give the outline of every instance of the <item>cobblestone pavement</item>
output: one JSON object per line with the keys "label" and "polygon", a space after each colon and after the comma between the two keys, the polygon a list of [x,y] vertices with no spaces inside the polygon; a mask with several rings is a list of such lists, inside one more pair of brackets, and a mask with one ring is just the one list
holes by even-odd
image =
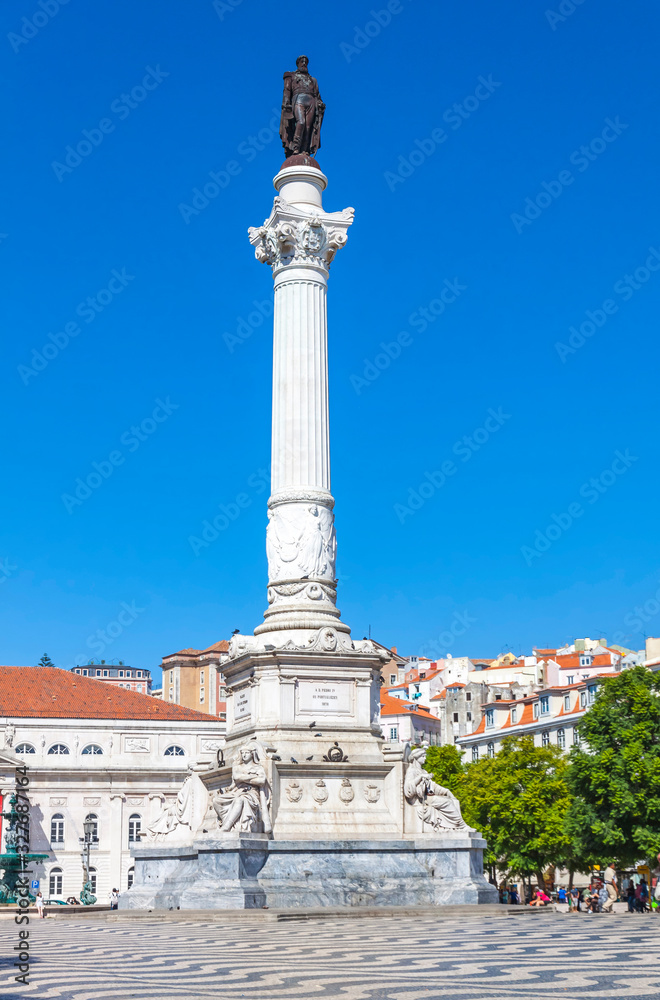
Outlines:
{"label": "cobblestone pavement", "polygon": [[451,917],[446,913],[436,916],[332,919],[280,922],[228,917],[228,923],[201,924],[182,918],[175,922],[53,918],[30,923],[32,967],[30,986],[14,984],[11,951],[18,939],[17,926],[6,920],[0,926],[0,998],[7,1000],[20,996],[51,1000],[285,1000],[503,1000],[582,1000],[586,997],[657,1000],[660,990],[660,918],[653,915],[550,915]]}

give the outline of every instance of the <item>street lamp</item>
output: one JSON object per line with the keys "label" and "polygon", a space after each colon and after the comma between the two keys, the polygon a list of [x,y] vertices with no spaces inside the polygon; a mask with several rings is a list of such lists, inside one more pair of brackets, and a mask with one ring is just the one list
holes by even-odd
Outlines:
{"label": "street lamp", "polygon": [[95,828],[95,822],[91,817],[87,817],[83,823],[84,837],[79,839],[82,849],[81,855],[83,866],[83,886],[89,880],[90,858],[90,853],[92,840]]}

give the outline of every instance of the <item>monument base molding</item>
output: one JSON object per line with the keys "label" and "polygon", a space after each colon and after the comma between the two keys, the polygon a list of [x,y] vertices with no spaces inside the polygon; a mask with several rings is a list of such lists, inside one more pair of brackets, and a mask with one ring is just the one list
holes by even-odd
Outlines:
{"label": "monument base molding", "polygon": [[231,909],[336,907],[340,908],[434,906],[458,904],[498,903],[498,893],[483,877],[482,852],[486,842],[477,835],[447,835],[417,839],[302,841],[273,840],[264,834],[227,835],[221,839],[197,841],[186,847],[143,847],[135,849],[135,880],[130,892],[120,897],[120,909],[154,910]]}

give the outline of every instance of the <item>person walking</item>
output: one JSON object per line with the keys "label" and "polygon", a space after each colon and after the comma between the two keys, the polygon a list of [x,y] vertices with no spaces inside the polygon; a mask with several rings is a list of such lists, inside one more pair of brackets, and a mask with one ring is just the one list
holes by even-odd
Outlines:
{"label": "person walking", "polygon": [[602,912],[614,912],[613,908],[618,896],[616,872],[614,862],[610,862],[606,868],[604,874],[604,880],[607,898],[602,908]]}
{"label": "person walking", "polygon": [[115,888],[113,888],[110,894],[110,907],[112,911],[118,909],[119,891]]}
{"label": "person walking", "polygon": [[642,877],[636,891],[636,897],[638,905],[638,912],[643,913],[648,911],[649,896],[648,885],[644,877]]}
{"label": "person walking", "polygon": [[35,900],[36,907],[38,916],[41,918],[45,918],[44,903],[44,899],[41,891],[38,891]]}
{"label": "person walking", "polygon": [[634,882],[630,878],[627,890],[627,898],[628,912],[633,913],[635,912],[635,903],[636,899],[635,890],[635,886]]}

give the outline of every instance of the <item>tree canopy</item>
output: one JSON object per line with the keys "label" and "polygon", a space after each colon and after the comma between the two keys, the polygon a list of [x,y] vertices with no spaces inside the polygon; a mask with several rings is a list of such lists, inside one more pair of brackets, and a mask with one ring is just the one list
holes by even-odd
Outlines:
{"label": "tree canopy", "polygon": [[569,783],[575,797],[567,819],[567,827],[580,855],[606,861],[616,860],[626,868],[643,859],[655,857],[660,849],[660,677],[641,665],[624,670],[616,677],[602,679],[595,701],[579,724],[580,746],[573,747],[570,757]]}
{"label": "tree canopy", "polygon": [[37,666],[48,667],[55,667],[55,665],[46,652],[38,662]]}

